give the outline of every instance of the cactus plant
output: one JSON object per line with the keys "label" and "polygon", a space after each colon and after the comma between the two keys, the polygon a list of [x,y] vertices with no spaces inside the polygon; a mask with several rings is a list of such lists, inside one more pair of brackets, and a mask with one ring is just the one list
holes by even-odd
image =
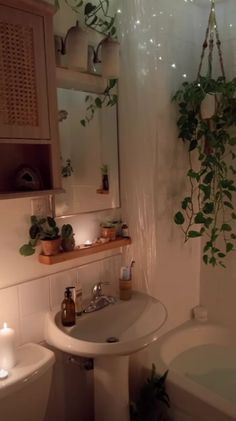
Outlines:
{"label": "cactus plant", "polygon": [[64,251],[70,251],[74,249],[75,245],[74,234],[72,226],[69,224],[64,224],[61,230],[62,244],[61,244]]}

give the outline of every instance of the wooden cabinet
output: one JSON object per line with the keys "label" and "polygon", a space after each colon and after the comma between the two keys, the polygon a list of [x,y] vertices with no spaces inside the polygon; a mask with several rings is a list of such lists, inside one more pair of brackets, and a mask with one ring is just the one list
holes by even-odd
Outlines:
{"label": "wooden cabinet", "polygon": [[54,7],[38,0],[0,0],[0,157],[1,161],[0,170],[0,198],[30,196],[51,192],[61,188],[58,130],[55,65],[52,22]]}

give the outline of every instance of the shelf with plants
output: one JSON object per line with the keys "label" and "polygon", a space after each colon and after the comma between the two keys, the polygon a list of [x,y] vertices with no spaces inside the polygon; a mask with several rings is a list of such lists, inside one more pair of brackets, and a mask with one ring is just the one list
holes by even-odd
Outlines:
{"label": "shelf with plants", "polygon": [[116,248],[127,246],[131,244],[131,239],[129,238],[118,237],[114,240],[112,240],[105,243],[97,243],[90,246],[86,246],[78,247],[71,251],[67,252],[62,252],[54,256],[46,256],[42,254],[39,255],[39,262],[43,264],[50,265],[61,263],[72,259],[84,257]]}

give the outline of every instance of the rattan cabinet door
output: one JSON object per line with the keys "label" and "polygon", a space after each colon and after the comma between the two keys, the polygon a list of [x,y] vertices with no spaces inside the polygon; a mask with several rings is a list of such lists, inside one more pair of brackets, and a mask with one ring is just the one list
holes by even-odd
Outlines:
{"label": "rattan cabinet door", "polygon": [[45,140],[50,139],[50,132],[47,89],[46,56],[45,51],[44,22],[43,16],[41,16],[17,9],[17,8],[0,5],[0,139],[20,139]]}

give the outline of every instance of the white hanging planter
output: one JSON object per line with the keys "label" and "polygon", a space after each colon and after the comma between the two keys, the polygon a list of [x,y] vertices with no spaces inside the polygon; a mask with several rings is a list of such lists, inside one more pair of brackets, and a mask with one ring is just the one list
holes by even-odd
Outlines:
{"label": "white hanging planter", "polygon": [[119,78],[120,74],[120,45],[118,41],[114,40],[111,38],[107,38],[106,40],[102,42],[101,63],[102,61],[102,76],[109,79],[115,79]]}
{"label": "white hanging planter", "polygon": [[67,33],[65,41],[65,50],[67,57],[67,63],[68,67],[77,69],[81,71],[86,71],[88,63],[88,33],[79,27],[79,23],[80,22],[76,21],[76,25],[70,28]]}
{"label": "white hanging planter", "polygon": [[201,115],[202,119],[208,119],[212,118],[215,115],[216,111],[217,102],[216,99],[216,95],[213,93],[209,93],[211,94],[206,94],[206,95],[201,104]]}

